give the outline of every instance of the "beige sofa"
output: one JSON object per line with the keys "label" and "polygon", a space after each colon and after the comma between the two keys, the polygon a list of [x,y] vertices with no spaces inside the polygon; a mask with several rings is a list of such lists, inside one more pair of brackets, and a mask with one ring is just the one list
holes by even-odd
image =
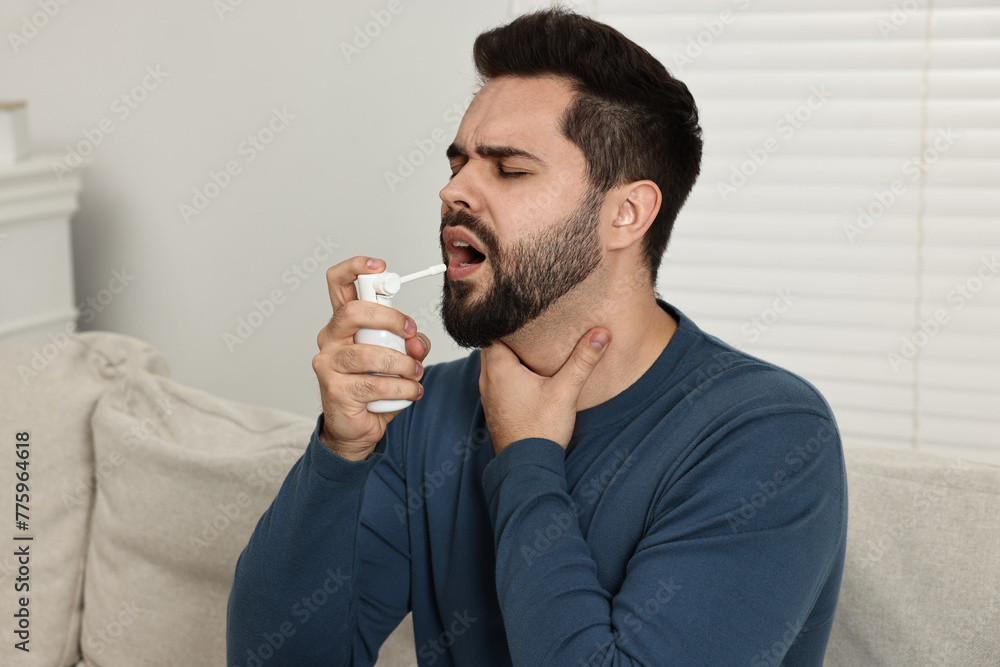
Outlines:
{"label": "beige sofa", "polygon": [[[234,403],[171,381],[167,361],[151,346],[133,338],[105,332],[55,338],[43,346],[0,346],[0,480],[0,516],[6,517],[0,560],[0,665],[116,667],[224,665],[225,609],[235,561],[255,524],[307,442],[315,420],[275,410]],[[853,448],[847,445],[850,503],[848,555],[840,604],[827,658],[828,665],[1000,665],[1000,468],[903,451]],[[383,648],[379,666],[416,666],[411,626],[406,620]],[[26,471],[29,492],[27,530],[15,529],[15,472]],[[11,546],[28,544],[28,593],[14,595],[14,586],[24,574]],[[11,633],[26,616],[27,653],[17,649]],[[18,458],[17,433],[28,433],[27,458]]]}

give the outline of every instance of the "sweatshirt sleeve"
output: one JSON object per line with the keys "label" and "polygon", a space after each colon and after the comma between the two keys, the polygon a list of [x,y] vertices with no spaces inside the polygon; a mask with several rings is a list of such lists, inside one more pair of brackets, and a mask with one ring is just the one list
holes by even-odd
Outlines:
{"label": "sweatshirt sleeve", "polygon": [[[227,665],[231,667],[266,664],[270,666],[319,664],[374,665],[380,645],[409,611],[409,548],[407,527],[394,516],[391,507],[405,496],[403,469],[388,429],[367,461],[351,462],[331,452],[318,438],[324,422],[321,414],[306,450],[291,469],[270,507],[262,516],[237,563],[228,606],[227,629]],[[372,520],[362,520],[362,504],[366,514]]]}
{"label": "sweatshirt sleeve", "polygon": [[[513,443],[490,462],[482,478],[495,535],[497,590],[514,666],[566,665],[609,666],[724,664],[774,665],[778,664],[821,665],[835,599],[821,628],[802,627],[840,558],[846,526],[846,490],[839,436],[832,421],[814,414],[787,414],[756,417],[701,452],[700,457],[653,506],[601,508],[609,512],[637,512],[646,516],[646,530],[627,563],[625,577],[619,591],[604,590],[599,582],[597,565],[581,529],[580,510],[567,490],[562,447],[545,439],[528,439]],[[790,460],[784,454],[816,441],[816,433],[826,433],[823,445],[810,455]],[[790,471],[783,481],[775,481],[774,471]],[[752,496],[751,512],[739,513]]]}

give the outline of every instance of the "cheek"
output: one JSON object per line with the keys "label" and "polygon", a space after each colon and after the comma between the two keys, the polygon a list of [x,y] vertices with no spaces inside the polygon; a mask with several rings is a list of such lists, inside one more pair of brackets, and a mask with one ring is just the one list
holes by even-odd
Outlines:
{"label": "cheek", "polygon": [[521,219],[535,224],[555,218],[554,214],[559,204],[558,193],[550,189],[540,189],[522,197],[518,203]]}
{"label": "cheek", "polygon": [[563,219],[578,207],[580,203],[587,194],[589,186],[586,182],[580,183],[577,178],[566,175],[558,176],[554,175],[516,193],[514,203],[518,208],[521,217],[536,224],[551,222]]}

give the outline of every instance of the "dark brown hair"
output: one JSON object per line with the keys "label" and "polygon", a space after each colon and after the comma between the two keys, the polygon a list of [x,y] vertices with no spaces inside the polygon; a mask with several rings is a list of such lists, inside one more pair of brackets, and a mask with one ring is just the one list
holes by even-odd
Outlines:
{"label": "dark brown hair", "polygon": [[653,284],[677,215],[688,196],[699,173],[703,145],[696,104],[686,85],[673,77],[650,53],[609,26],[564,9],[551,9],[523,15],[508,24],[480,34],[473,45],[475,67],[484,81],[501,76],[530,77],[553,75],[568,78],[577,94],[561,122],[565,136],[582,150],[587,162],[591,186],[602,194],[617,186],[640,180],[651,180],[661,189],[663,200],[659,213],[644,237],[644,246]]}

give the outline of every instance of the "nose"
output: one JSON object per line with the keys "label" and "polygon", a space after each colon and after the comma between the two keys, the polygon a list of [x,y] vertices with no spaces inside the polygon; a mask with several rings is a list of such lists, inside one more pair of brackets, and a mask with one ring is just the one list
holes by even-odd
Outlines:
{"label": "nose", "polygon": [[476,213],[480,212],[482,205],[482,195],[474,182],[471,166],[467,164],[454,175],[442,189],[439,194],[443,204],[443,211],[464,209],[469,212]]}

